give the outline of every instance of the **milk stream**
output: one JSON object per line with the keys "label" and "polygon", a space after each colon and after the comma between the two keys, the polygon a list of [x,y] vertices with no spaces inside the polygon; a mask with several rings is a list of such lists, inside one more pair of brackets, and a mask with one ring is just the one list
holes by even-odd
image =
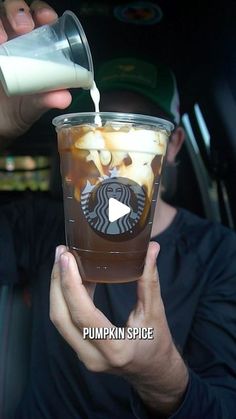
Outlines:
{"label": "milk stream", "polygon": [[[94,104],[95,110],[95,112],[99,112],[100,94],[100,93],[96,85],[95,81],[93,81],[92,88],[91,86],[90,93],[91,97]],[[97,126],[102,126],[101,116],[97,115],[95,117],[95,124],[99,125]]]}

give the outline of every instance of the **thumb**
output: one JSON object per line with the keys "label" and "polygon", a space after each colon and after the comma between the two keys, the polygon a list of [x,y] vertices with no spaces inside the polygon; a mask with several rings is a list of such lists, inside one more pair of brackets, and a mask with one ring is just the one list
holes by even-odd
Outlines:
{"label": "thumb", "polygon": [[157,269],[156,260],[160,250],[159,244],[155,242],[150,242],[149,244],[142,276],[138,279],[138,285],[137,289],[138,299],[137,309],[142,309],[142,311],[148,312],[152,311],[152,307],[156,307],[157,299],[160,295],[159,282],[159,278]]}
{"label": "thumb", "polygon": [[146,283],[148,282],[152,282],[153,280],[156,282],[157,271],[156,260],[160,251],[160,245],[156,242],[150,242],[148,248],[142,277],[144,277]]}
{"label": "thumb", "polygon": [[20,113],[23,123],[29,126],[31,125],[44,114],[47,110],[55,108],[59,109],[63,109],[67,108],[70,104],[72,99],[70,92],[67,90],[59,90],[61,91],[56,91],[44,93],[33,95],[24,96],[21,101],[20,108]]}

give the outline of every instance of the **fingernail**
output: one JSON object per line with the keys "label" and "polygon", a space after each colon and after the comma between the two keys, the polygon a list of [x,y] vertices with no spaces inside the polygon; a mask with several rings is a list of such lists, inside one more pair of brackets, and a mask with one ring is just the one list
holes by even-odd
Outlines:
{"label": "fingernail", "polygon": [[160,245],[157,250],[156,248],[156,253],[155,257],[157,258],[159,254],[160,250]]}
{"label": "fingernail", "polygon": [[159,243],[152,242],[155,243],[155,251],[153,251],[153,255],[156,259],[157,258],[160,251],[160,247]]}
{"label": "fingernail", "polygon": [[17,26],[21,26],[32,27],[33,29],[34,24],[32,18],[30,14],[26,12],[24,8],[19,8],[17,12],[13,18],[14,21]]}
{"label": "fingernail", "polygon": [[53,16],[56,20],[58,17],[57,13],[51,8],[49,6],[48,8],[44,7],[40,7],[35,10],[33,10],[33,13],[42,14],[40,13],[47,15],[45,14],[50,14],[50,17],[53,18]]}
{"label": "fingernail", "polygon": [[68,267],[69,259],[67,255],[66,254],[62,254],[60,257],[60,268],[62,273],[65,273]]}
{"label": "fingernail", "polygon": [[60,257],[61,255],[65,250],[60,246],[59,245],[56,249],[55,254],[55,263],[59,262]]}

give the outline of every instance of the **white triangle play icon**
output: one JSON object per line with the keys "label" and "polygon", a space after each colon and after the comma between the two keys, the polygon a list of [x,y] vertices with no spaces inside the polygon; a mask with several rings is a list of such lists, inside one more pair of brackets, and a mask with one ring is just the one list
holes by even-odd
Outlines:
{"label": "white triangle play icon", "polygon": [[109,222],[113,222],[127,214],[130,213],[131,209],[126,205],[113,198],[111,198],[109,199],[109,203],[108,214]]}

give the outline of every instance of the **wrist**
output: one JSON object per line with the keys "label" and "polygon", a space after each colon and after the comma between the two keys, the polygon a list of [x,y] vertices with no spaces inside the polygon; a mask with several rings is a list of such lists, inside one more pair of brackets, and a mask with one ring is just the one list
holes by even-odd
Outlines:
{"label": "wrist", "polygon": [[175,412],[181,404],[187,388],[189,377],[188,370],[181,356],[172,341],[172,344],[166,352],[164,356],[158,358],[150,367],[150,371],[146,371],[138,380],[133,382],[133,385],[147,408],[151,412],[153,412],[168,416]]}

